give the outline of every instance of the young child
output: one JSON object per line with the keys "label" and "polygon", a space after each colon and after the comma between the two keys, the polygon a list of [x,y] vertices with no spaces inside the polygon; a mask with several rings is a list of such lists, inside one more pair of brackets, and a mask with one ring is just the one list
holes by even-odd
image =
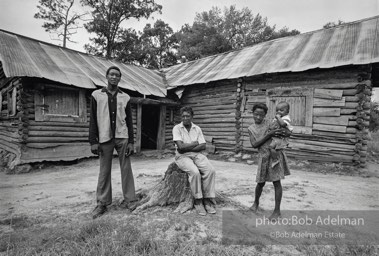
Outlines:
{"label": "young child", "polygon": [[[271,131],[276,129],[285,128],[292,132],[293,128],[289,114],[290,107],[288,103],[283,101],[277,104],[276,109],[276,114],[274,119],[270,125],[269,126],[269,130],[267,131]],[[279,155],[277,151],[277,150],[284,149],[288,146],[288,138],[286,138],[272,137],[272,140],[269,146],[270,150],[270,154],[272,158],[272,167],[273,167],[279,163]]]}

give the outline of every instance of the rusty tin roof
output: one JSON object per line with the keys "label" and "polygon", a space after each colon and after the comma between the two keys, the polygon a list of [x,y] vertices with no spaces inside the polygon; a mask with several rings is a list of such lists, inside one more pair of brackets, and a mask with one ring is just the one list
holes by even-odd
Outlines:
{"label": "rusty tin roof", "polygon": [[61,83],[89,89],[94,89],[98,86],[106,86],[107,82],[105,77],[105,73],[108,67],[114,65],[118,66],[122,72],[122,77],[119,86],[122,88],[138,92],[145,95],[165,96],[167,94],[166,85],[163,75],[158,71],[146,69],[146,68],[129,65],[99,57],[94,56],[43,42],[5,31],[0,29],[0,59],[6,77],[33,77],[44,78]]}
{"label": "rusty tin roof", "polygon": [[296,72],[319,68],[330,68],[347,65],[354,65],[374,63],[379,62],[379,16],[340,25],[332,28],[319,30],[288,37],[281,38],[265,42],[241,49],[216,55],[185,63],[173,66],[163,70],[166,75],[167,82],[171,88],[193,84],[206,83],[219,80],[247,77],[268,73],[287,72]]}

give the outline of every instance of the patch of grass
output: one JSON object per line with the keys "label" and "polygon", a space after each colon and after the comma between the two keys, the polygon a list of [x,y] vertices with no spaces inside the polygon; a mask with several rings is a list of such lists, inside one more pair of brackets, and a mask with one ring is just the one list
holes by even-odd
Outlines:
{"label": "patch of grass", "polygon": [[208,232],[207,232],[205,237],[202,239],[200,244],[204,245],[208,244],[217,243],[217,238],[216,236],[211,234]]}
{"label": "patch of grass", "polygon": [[149,254],[152,252],[154,252],[158,251],[159,247],[160,247],[157,241],[155,241],[153,237],[142,236],[136,243],[134,246],[135,250],[138,254],[144,255]]}
{"label": "patch of grass", "polygon": [[102,233],[104,233],[104,234],[109,232],[115,228],[115,223],[110,221],[106,219],[100,219],[95,221],[86,223],[80,227],[78,234],[78,239],[81,240],[81,238],[84,242],[86,239],[92,239]]}
{"label": "patch of grass", "polygon": [[379,250],[378,246],[359,245],[348,245],[347,248],[349,255],[357,255],[365,256],[378,255],[379,252],[377,251]]}
{"label": "patch of grass", "polygon": [[[177,215],[163,209],[161,212],[147,213],[136,215],[126,215],[118,211],[112,212],[96,220],[81,220],[73,218],[69,221],[62,221],[54,219],[46,219],[45,224],[40,220],[28,219],[29,224],[4,234],[0,235],[0,251],[7,255],[81,255],[88,256],[113,255],[117,256],[126,255],[130,256],[141,255],[233,255],[244,255],[329,255],[376,255],[378,247],[347,246],[343,247],[323,246],[303,246],[298,248],[288,249],[283,246],[267,246],[258,240],[251,244],[238,245],[231,241],[227,243],[219,241],[218,232],[219,226],[217,221],[208,219],[201,219],[196,215]],[[197,232],[207,233],[205,237]],[[200,224],[202,229],[197,228]]]}
{"label": "patch of grass", "polygon": [[8,225],[12,227],[14,229],[20,229],[28,227],[32,225],[32,221],[30,221],[28,217],[23,215],[21,216],[12,216],[8,218],[2,219],[0,221],[0,225]]}
{"label": "patch of grass", "polygon": [[141,236],[141,232],[138,228],[138,227],[132,224],[128,223],[124,225],[115,230],[115,236],[114,238],[115,240],[121,242],[119,243],[125,246],[130,246],[137,242],[140,238]]}
{"label": "patch of grass", "polygon": [[297,247],[298,250],[308,256],[345,256],[343,255],[361,256],[378,255],[378,251],[379,247],[378,246],[358,245],[312,245],[306,246],[302,245]]}

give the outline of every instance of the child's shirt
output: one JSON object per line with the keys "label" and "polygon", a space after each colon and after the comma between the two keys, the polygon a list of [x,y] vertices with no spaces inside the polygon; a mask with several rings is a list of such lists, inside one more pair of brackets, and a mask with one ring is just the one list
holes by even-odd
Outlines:
{"label": "child's shirt", "polygon": [[289,115],[286,115],[281,118],[287,125],[286,128],[290,131],[292,132],[294,128],[291,124],[291,120]]}
{"label": "child's shirt", "polygon": [[[280,118],[288,125],[284,128],[286,128],[290,131],[292,132],[294,128],[293,127],[291,124],[291,120],[289,115],[286,115]],[[270,130],[273,130],[282,128],[279,123],[275,117],[274,118],[269,127]]]}
{"label": "child's shirt", "polygon": [[[288,138],[286,137],[281,138],[277,137],[272,137],[272,141],[271,144],[273,148],[278,149],[283,149],[287,147],[288,145]],[[285,128],[292,132],[294,128],[291,124],[291,120],[289,115],[286,115],[280,118],[288,125]],[[275,116],[269,128],[269,130],[273,130],[282,128],[279,123]]]}

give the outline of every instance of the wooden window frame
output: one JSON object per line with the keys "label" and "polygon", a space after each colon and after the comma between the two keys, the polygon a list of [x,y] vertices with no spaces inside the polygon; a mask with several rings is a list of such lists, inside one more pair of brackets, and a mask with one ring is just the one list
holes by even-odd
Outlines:
{"label": "wooden window frame", "polygon": [[[0,119],[4,119],[13,118],[16,116],[17,112],[17,88],[15,87],[10,87],[1,91],[0,92]],[[6,101],[6,109],[3,110],[3,101]],[[4,115],[1,114],[2,111],[6,111]]]}
{"label": "wooden window frame", "polygon": [[[285,87],[284,87],[279,88],[267,89],[266,94],[266,104],[270,110],[271,102],[270,97],[305,97],[305,109],[306,107],[305,114],[306,114],[305,121],[305,126],[294,126],[293,133],[312,134],[313,118],[313,113],[314,89],[312,88]],[[273,116],[268,115],[268,118],[273,118]]]}
{"label": "wooden window frame", "polygon": [[[43,121],[64,122],[68,122],[83,123],[87,122],[87,107],[85,95],[85,90],[77,88],[67,88],[55,85],[51,85],[39,84],[36,88],[35,95],[34,93],[35,101],[35,121]],[[78,94],[78,99],[79,99],[78,103],[79,115],[55,114],[49,114],[45,113],[44,97],[43,92],[44,88],[54,89],[57,91],[61,90],[65,90],[76,91]]]}
{"label": "wooden window frame", "polygon": [[16,115],[17,97],[17,89],[18,88],[14,87],[10,90],[9,89],[7,93],[8,97],[8,117],[12,117]]}

